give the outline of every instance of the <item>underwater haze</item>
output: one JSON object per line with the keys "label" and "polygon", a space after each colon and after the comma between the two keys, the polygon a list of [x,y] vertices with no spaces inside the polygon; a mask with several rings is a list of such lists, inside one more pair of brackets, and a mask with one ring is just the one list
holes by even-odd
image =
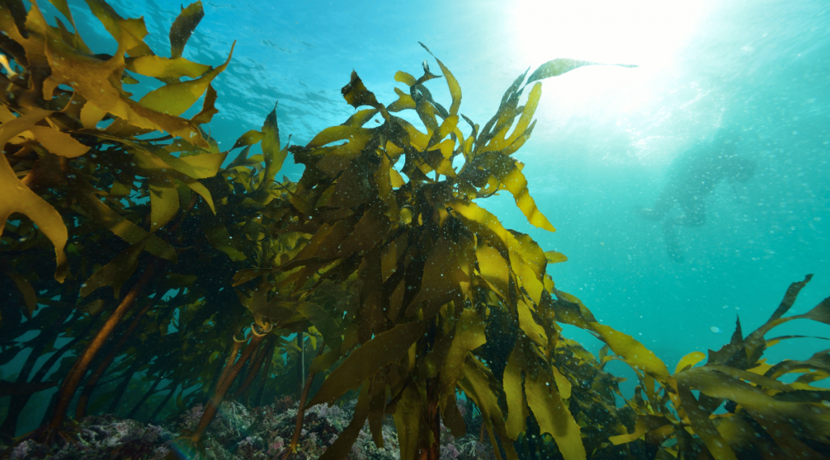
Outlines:
{"label": "underwater haze", "polygon": [[[525,165],[530,193],[557,230],[554,234],[530,226],[506,193],[487,205],[507,227],[528,233],[546,249],[562,252],[570,260],[548,268],[558,287],[575,293],[604,322],[635,336],[671,364],[692,350],[716,349],[728,340],[739,314],[745,331],[762,325],[790,282],[799,281],[809,272],[816,275],[793,311],[804,312],[830,292],[830,79],[830,6],[826,2],[747,1],[521,2],[268,2],[204,2],[205,18],[184,53],[197,62],[222,63],[234,39],[237,43],[232,63],[216,82],[220,113],[211,124],[212,135],[227,146],[248,126],[257,125],[277,100],[281,132],[292,135],[291,144],[306,144],[317,131],[353,113],[341,100],[340,90],[354,68],[382,103],[395,100],[391,78],[398,69],[417,74],[418,63],[430,57],[417,41],[426,44],[452,71],[464,89],[462,112],[474,120],[484,119],[497,107],[503,91],[516,76],[551,59],[563,57],[639,67],[589,66],[545,83],[533,137],[517,155]],[[701,226],[677,228],[683,263],[674,262],[667,254],[662,224],[641,219],[633,212],[637,206],[651,206],[667,182],[672,161],[690,150],[708,146],[721,128],[738,132],[737,154],[757,163],[755,174],[745,183],[721,183],[705,200],[707,221]],[[179,2],[112,2],[125,16],[146,18],[150,41],[166,41],[166,31],[180,10]],[[788,333],[827,336],[826,326],[796,323]],[[771,348],[770,356],[789,346],[803,360],[815,348],[801,341]],[[287,161],[282,173],[296,181],[303,170]],[[437,100],[449,100],[445,87],[432,85]],[[569,336],[590,342],[590,336],[569,329]],[[115,43],[98,27],[101,42]],[[89,14],[85,21],[98,25]]]}
{"label": "underwater haze", "polygon": [[[295,1],[203,0],[204,17],[187,42],[183,57],[216,67],[233,57],[211,84],[218,94],[217,115],[202,127],[227,151],[242,133],[268,124],[276,107],[281,142],[305,147],[319,132],[346,120],[358,110],[342,101],[353,70],[382,105],[396,101],[395,76],[398,71],[420,76],[427,60],[436,76],[439,70],[431,53],[450,69],[463,90],[460,113],[483,125],[496,112],[506,88],[526,71],[562,57],[591,63],[543,81],[533,135],[514,156],[523,163],[530,196],[557,231],[551,232],[529,223],[529,213],[504,189],[495,197],[475,201],[497,216],[505,228],[529,234],[544,250],[566,255],[567,261],[546,265],[557,288],[578,297],[600,322],[630,335],[655,353],[671,371],[684,355],[718,349],[729,341],[739,319],[745,334],[767,323],[790,284],[814,275],[788,315],[804,314],[830,294],[830,1],[705,0],[594,1]],[[145,41],[154,51],[170,49],[168,30],[183,10],[180,0],[107,1],[123,18],[143,18],[149,33]],[[774,333],[806,337],[769,344],[765,356],[771,364],[783,359],[806,360],[826,347],[829,326],[818,321],[792,321]],[[77,32],[96,53],[116,54],[119,45],[88,9],[96,1],[68,0]],[[17,436],[42,425],[49,399],[42,395],[26,407],[37,406],[15,426]],[[605,343],[599,334],[563,324],[564,336],[581,343],[597,356]],[[604,369],[628,378],[620,387],[629,399],[640,381],[623,359],[611,363]],[[223,377],[241,348],[228,340],[224,350],[215,350],[217,372],[197,376],[220,387],[219,366],[235,345]],[[300,180],[305,168],[290,152],[276,179]],[[301,379],[312,358],[311,348],[281,353],[274,362],[298,360]],[[26,352],[5,361],[0,376],[9,380],[26,366]],[[128,88],[136,101],[160,85],[147,76]],[[449,102],[452,96],[444,78],[428,83],[436,101]],[[153,324],[162,336],[179,331],[176,317]],[[37,3],[52,26],[61,1]],[[43,346],[41,365],[53,350],[69,343],[67,334]],[[203,387],[183,389],[148,419]],[[228,274],[242,261],[210,241],[228,264]],[[252,274],[216,297],[235,303],[234,288],[259,276]],[[267,344],[293,345],[299,327]],[[34,332],[3,345],[17,353]],[[154,384],[167,391],[173,377],[159,372]],[[201,111],[204,95],[181,116],[188,119]],[[198,201],[194,193],[190,207],[170,230],[171,236]],[[85,338],[68,356],[87,346],[87,331],[71,333]],[[241,289],[239,300],[260,318]],[[374,129],[384,122],[378,114],[365,127]],[[103,283],[95,287],[125,285],[132,271],[122,281]],[[164,288],[171,298],[190,289]],[[112,192],[112,207],[127,199]],[[236,149],[223,161],[227,167],[239,153]],[[399,115],[421,126],[418,115]],[[260,368],[241,386],[246,392]],[[344,356],[333,349],[330,365]],[[71,363],[52,363],[64,373]],[[213,328],[215,317],[199,318]],[[156,405],[163,395],[150,389]]]}

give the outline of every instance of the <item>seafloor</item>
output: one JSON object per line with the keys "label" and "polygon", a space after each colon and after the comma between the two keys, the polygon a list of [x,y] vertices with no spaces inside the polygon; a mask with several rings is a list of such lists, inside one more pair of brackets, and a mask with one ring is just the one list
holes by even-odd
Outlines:
{"label": "seafloor", "polygon": [[[292,455],[287,455],[297,416],[297,403],[287,396],[267,406],[248,409],[238,402],[227,401],[206,432],[204,458],[210,460],[265,460],[286,457],[299,460],[318,459],[351,421],[355,400],[332,406],[320,405],[310,408],[306,413],[297,452]],[[14,460],[68,460],[73,459],[96,460],[124,459],[139,460],[163,460],[175,451],[182,455],[176,438],[194,430],[203,412],[203,405],[198,405],[183,413],[178,413],[157,424],[119,418],[110,414],[88,416],[76,427],[79,431],[78,442],[54,444],[50,447],[31,440],[26,441],[11,449],[0,442],[0,450]],[[383,448],[375,446],[367,422],[350,452],[348,460],[391,460],[400,458],[399,446],[393,420],[390,415],[383,423]],[[441,460],[495,460],[492,447],[487,440],[471,434],[456,439],[442,426]],[[463,406],[458,407],[471,425],[480,424],[480,418],[467,414]]]}

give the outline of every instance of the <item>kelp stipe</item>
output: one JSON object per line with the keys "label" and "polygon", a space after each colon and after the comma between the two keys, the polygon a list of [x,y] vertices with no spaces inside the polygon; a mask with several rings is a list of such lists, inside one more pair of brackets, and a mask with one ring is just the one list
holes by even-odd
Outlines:
{"label": "kelp stipe", "polygon": [[[50,306],[48,312],[67,312],[58,323],[40,325],[45,336],[37,341],[30,359],[36,359],[61,332],[60,327],[73,328],[72,323],[89,324],[70,344],[82,343],[84,347],[71,369],[59,369],[62,382],[47,428],[32,435],[49,439],[61,430],[73,396],[93,363],[99,365],[94,377],[106,371],[112,360],[96,361],[97,355],[114,331],[123,332],[120,323],[135,310],[136,301],[165,274],[165,262],[177,262],[178,255],[172,239],[199,196],[206,207],[214,210],[212,195],[200,181],[215,175],[226,155],[199,128],[217,112],[213,106],[216,96],[210,82],[227,67],[228,61],[215,68],[180,57],[185,43],[203,15],[199,1],[183,10],[171,29],[172,59],[156,55],[143,41],[147,33],[142,20],[122,19],[105,1],[88,1],[90,9],[119,44],[115,56],[94,54],[76,31],[70,30],[56,17],[57,27],[49,26],[35,2],[28,11],[20,0],[11,0],[0,5],[1,50],[13,59],[2,78],[4,89],[0,103],[0,144],[4,148],[0,166],[0,217],[4,222],[4,269],[23,293],[29,318],[38,304]],[[123,87],[137,82],[130,72],[158,79],[163,84],[136,102]],[[32,263],[40,249],[52,246],[57,266],[53,277],[62,285],[45,282],[42,263]],[[101,297],[84,305],[83,299],[105,286],[111,286],[118,304],[110,312]],[[206,93],[203,110],[189,120],[179,116]],[[4,432],[12,434],[24,402],[5,418]],[[17,337],[34,323],[6,324],[3,331]],[[52,2],[73,29],[75,22],[65,1]],[[137,270],[142,274],[122,297],[121,288]],[[125,339],[135,330],[147,307],[134,317]],[[82,398],[77,412],[84,415],[88,398]],[[19,378],[28,379],[32,367],[27,364]],[[98,313],[105,309],[110,313],[101,325]],[[169,134],[154,138],[146,136],[156,130]],[[54,356],[57,360],[68,350],[64,346]],[[13,213],[27,218],[8,221]],[[90,392],[97,377],[87,381]],[[98,331],[91,337],[83,337],[91,329]],[[150,315],[158,319],[159,308]],[[149,197],[150,206],[140,203]]]}
{"label": "kelp stipe", "polygon": [[[397,427],[402,458],[438,458],[441,422],[459,437],[466,431],[456,404],[456,393],[461,391],[481,409],[495,453],[500,439],[510,458],[517,457],[511,443],[524,429],[524,414],[534,411],[544,432],[551,433],[567,458],[586,458],[578,427],[554,384],[557,372],[550,359],[559,335],[558,325],[536,322],[544,290],[546,263],[565,259],[558,252],[546,254],[526,235],[506,230],[495,217],[472,201],[506,189],[532,225],[554,231],[529,194],[521,164],[511,156],[527,141],[535,125],[531,121],[541,94],[541,85],[536,81],[524,106],[519,105],[526,73],[508,89],[495,116],[482,129],[460,113],[461,89],[451,72],[436,58],[453,100],[449,110],[434,100],[424,84],[436,78],[425,62],[421,78],[399,71],[394,78],[408,89],[396,89],[398,99],[385,107],[354,73],[342,91],[345,101],[359,110],[341,125],[324,129],[308,145],[288,148],[306,169],[290,196],[290,225],[275,223],[269,234],[301,235],[306,244],[270,269],[244,270],[237,275],[240,284],[258,279],[242,300],[255,316],[286,328],[293,309],[313,323],[324,339],[327,350],[311,364],[315,371],[333,368],[309,405],[332,403],[348,392],[358,392],[354,418],[322,458],[344,458],[367,420],[377,445],[382,447],[381,419],[392,413]],[[487,324],[493,309],[505,312],[506,318],[519,324],[505,381],[498,380],[474,351],[488,340]],[[304,305],[323,286],[342,286],[351,283],[356,294],[349,302],[329,303],[313,311]],[[587,64],[557,59],[534,73],[529,83]],[[422,131],[394,113],[414,110],[426,129]],[[499,402],[501,394],[518,395],[507,399],[508,421]],[[462,117],[470,124],[471,134],[466,137],[457,124]],[[378,115],[384,120],[379,127],[367,128],[363,125]],[[463,156],[464,164],[457,171],[453,166],[454,157]],[[521,373],[532,377],[523,382],[529,398],[523,399]],[[394,167],[403,161],[401,172]]]}
{"label": "kelp stipe", "polygon": [[[154,54],[144,42],[144,22],[120,17],[102,0],[87,3],[119,45],[115,56],[96,55],[62,22],[50,28],[34,4],[28,14],[20,1],[0,4],[0,47],[12,59],[5,66],[0,132],[4,154],[0,164],[0,210],[4,213],[2,282],[19,290],[19,304],[0,305],[1,364],[32,348],[16,383],[0,386],[13,400],[2,430],[12,435],[29,394],[62,383],[46,428],[29,437],[73,440],[72,426],[63,426],[75,389],[85,386],[75,415],[118,409],[135,375],[147,380],[128,408],[130,417],[155,396],[163,395],[148,419],[154,420],[172,400],[180,411],[207,403],[169,454],[204,452],[206,433],[223,400],[314,395],[299,411],[294,438],[281,454],[296,454],[306,408],[356,396],[354,416],[322,457],[344,458],[366,422],[377,445],[384,445],[382,421],[391,414],[398,429],[401,458],[438,458],[442,425],[459,437],[468,427],[456,401],[459,390],[482,417],[479,435],[489,437],[495,455],[516,458],[541,454],[553,458],[752,458],[793,453],[807,459],[826,455],[827,414],[820,389],[811,384],[830,375],[824,351],[807,360],[767,365],[761,358],[770,328],[799,317],[828,323],[828,299],[807,314],[783,318],[804,283],[796,283],[769,322],[745,338],[739,328],[730,343],[697,368],[704,355],[692,352],[672,374],[658,357],[633,338],[597,321],[578,299],[557,289],[546,272],[547,264],[565,261],[565,255],[543,250],[529,236],[504,228],[496,217],[472,201],[507,190],[532,226],[554,230],[530,197],[521,164],[511,156],[530,138],[541,88],[537,81],[592,63],[559,58],[519,77],[503,96],[496,114],[482,128],[460,113],[461,86],[439,59],[440,77],[425,64],[421,77],[398,71],[397,100],[383,106],[354,72],[342,95],[358,111],[342,124],[323,130],[305,146],[281,145],[275,107],[259,129],[245,132],[230,150],[243,149],[225,169],[219,169],[226,156],[201,128],[217,111],[211,82],[229,63],[212,68],[183,58],[184,45],[203,15],[200,2],[183,9],[171,28],[171,59]],[[615,358],[631,365],[641,382],[633,398],[617,408],[619,379],[603,370]],[[561,322],[586,329],[607,343],[597,358],[561,334]],[[154,78],[162,85],[137,102],[123,88],[135,82],[131,72]],[[306,168],[299,183],[275,178],[289,152]],[[425,84],[443,76],[452,98],[449,108],[436,102]],[[70,350],[82,358],[64,361],[50,381],[44,381],[48,370]],[[203,109],[189,120],[179,116],[204,93]],[[37,359],[55,347],[60,334],[69,339],[37,370]],[[424,127],[416,127],[395,114],[412,109]],[[807,370],[793,383],[781,383],[781,375]],[[72,25],[68,7],[57,0],[52,2]],[[32,340],[14,341],[33,329],[41,333]],[[379,127],[364,127],[375,116],[384,120]],[[104,384],[110,391],[104,396],[92,391]],[[462,118],[469,126],[469,136],[458,126]],[[283,338],[297,333],[297,345]],[[256,143],[263,153],[250,155]]]}

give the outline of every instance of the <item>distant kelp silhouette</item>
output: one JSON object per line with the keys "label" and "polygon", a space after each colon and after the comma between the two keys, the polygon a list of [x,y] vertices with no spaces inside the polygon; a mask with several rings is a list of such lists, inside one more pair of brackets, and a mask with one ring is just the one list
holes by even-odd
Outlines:
{"label": "distant kelp silhouette", "polygon": [[[171,28],[171,59],[155,55],[145,43],[144,21],[122,18],[102,0],[86,2],[119,45],[115,56],[96,55],[61,20],[49,27],[37,7],[10,0],[0,5],[0,48],[6,55],[0,131],[0,207],[6,223],[2,236],[3,280],[20,293],[0,306],[0,363],[6,364],[30,348],[16,382],[0,386],[12,400],[1,430],[11,437],[30,394],[61,382],[44,427],[17,441],[50,443],[76,440],[77,428],[66,417],[78,388],[83,386],[74,414],[118,411],[127,397],[132,418],[151,400],[155,408],[143,417],[155,419],[173,397],[180,412],[203,403],[169,454],[205,452],[204,437],[226,398],[259,406],[263,398],[297,396],[299,408],[292,440],[279,455],[289,456],[302,451],[303,414],[311,407],[357,398],[351,420],[320,458],[346,458],[367,422],[376,446],[384,446],[383,420],[393,416],[401,459],[440,459],[442,427],[458,438],[474,427],[481,441],[486,432],[496,457],[599,458],[758,458],[768,453],[818,459],[827,453],[827,413],[822,390],[810,384],[830,375],[826,350],[807,360],[767,365],[761,358],[766,346],[789,337],[763,338],[775,326],[798,318],[830,323],[829,299],[806,314],[783,318],[807,280],[794,284],[769,322],[745,338],[739,326],[730,343],[697,368],[702,352],[685,356],[673,374],[655,354],[630,336],[598,322],[579,299],[556,288],[546,265],[567,260],[563,254],[544,250],[527,235],[503,227],[498,218],[474,202],[507,190],[532,226],[554,231],[529,194],[522,164],[512,156],[531,136],[542,80],[593,63],[559,58],[517,78],[504,94],[495,115],[482,127],[460,113],[461,86],[438,58],[442,76],[433,74],[425,61],[421,77],[398,71],[395,102],[382,105],[354,71],[342,95],[357,111],[342,124],[324,129],[305,146],[281,145],[275,106],[259,130],[247,130],[230,149],[243,149],[224,169],[226,155],[201,128],[217,111],[211,81],[228,66],[230,59],[215,68],[184,59],[183,48],[203,15],[199,1],[183,9]],[[633,398],[617,408],[619,378],[603,371],[606,363],[616,358],[631,365],[641,382]],[[598,358],[562,335],[561,322],[586,329],[606,343]],[[153,78],[161,85],[136,102],[122,87],[137,82],[131,73]],[[306,168],[298,183],[276,177],[289,153]],[[449,109],[435,100],[425,84],[443,76],[452,98]],[[49,370],[71,350],[78,357],[48,377]],[[190,119],[180,117],[203,95],[202,111]],[[424,126],[419,128],[395,114],[412,110]],[[56,0],[51,3],[74,25],[66,3]],[[794,383],[782,383],[780,376],[803,372]],[[40,332],[34,339],[16,340],[31,331]],[[35,372],[37,361],[48,354],[47,362]],[[379,126],[364,127],[378,116]],[[145,385],[130,391],[135,379]]]}

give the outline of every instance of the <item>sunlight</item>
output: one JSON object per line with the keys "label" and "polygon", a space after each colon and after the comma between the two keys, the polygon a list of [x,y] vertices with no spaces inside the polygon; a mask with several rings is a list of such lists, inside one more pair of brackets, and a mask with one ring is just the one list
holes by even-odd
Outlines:
{"label": "sunlight", "polygon": [[596,0],[575,2],[559,0],[518,0],[510,11],[511,40],[515,40],[514,48],[519,55],[519,61],[535,66],[557,57],[566,57],[608,63],[635,64],[642,67],[660,67],[671,64],[677,53],[689,40],[708,2],[672,2],[653,0],[644,0],[625,2]]}
{"label": "sunlight", "polygon": [[532,69],[554,58],[569,58],[608,64],[630,64],[638,68],[604,67],[588,67],[565,75],[545,93],[548,100],[537,114],[543,125],[560,129],[540,130],[535,141],[539,145],[549,145],[555,137],[560,143],[565,130],[578,129],[583,137],[578,143],[580,162],[589,158],[598,163],[625,161],[632,156],[644,163],[662,165],[671,160],[690,130],[698,132],[709,116],[701,116],[701,105],[695,103],[707,90],[698,86],[687,67],[696,53],[694,45],[706,36],[706,22],[717,5],[709,1],[681,2],[658,0],[634,0],[627,2],[592,0],[578,2],[562,0],[519,0],[506,17],[509,46],[517,61]]}

